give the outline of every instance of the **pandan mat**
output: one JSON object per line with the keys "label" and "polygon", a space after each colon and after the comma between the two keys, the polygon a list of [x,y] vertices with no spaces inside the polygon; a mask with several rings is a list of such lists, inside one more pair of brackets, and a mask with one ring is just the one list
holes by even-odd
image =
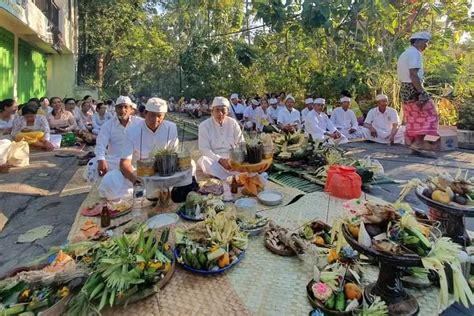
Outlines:
{"label": "pandan mat", "polygon": [[[193,274],[178,267],[170,283],[152,297],[123,308],[114,308],[114,315],[125,315],[132,312],[137,315],[279,315],[308,315],[312,308],[306,296],[306,286],[313,276],[313,258],[307,258],[302,260],[297,257],[287,257],[276,255],[265,248],[263,234],[255,237],[250,237],[246,255],[238,265],[223,275],[208,277]],[[315,218],[319,218],[329,223],[342,212],[342,205],[347,201],[331,197],[321,191],[306,195],[292,205],[278,207],[265,212],[266,216],[291,229],[297,229],[303,224]],[[438,288],[432,287],[425,289],[406,289],[409,293],[415,296],[420,307],[420,315],[437,315]],[[379,269],[375,266],[366,265],[362,266],[362,282],[363,286],[376,281]],[[377,198],[367,195],[367,199],[379,201]]]}

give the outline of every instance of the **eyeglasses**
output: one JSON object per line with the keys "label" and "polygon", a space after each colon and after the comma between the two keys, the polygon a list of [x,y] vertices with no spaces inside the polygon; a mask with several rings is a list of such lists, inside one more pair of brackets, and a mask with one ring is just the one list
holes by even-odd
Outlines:
{"label": "eyeglasses", "polygon": [[214,106],[213,111],[223,113],[227,113],[227,108],[225,107],[215,107]]}

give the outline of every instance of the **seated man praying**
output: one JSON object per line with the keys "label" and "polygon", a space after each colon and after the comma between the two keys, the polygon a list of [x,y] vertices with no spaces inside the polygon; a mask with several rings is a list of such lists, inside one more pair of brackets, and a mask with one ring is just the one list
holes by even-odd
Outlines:
{"label": "seated man praying", "polygon": [[331,120],[335,126],[343,135],[349,139],[362,138],[364,136],[363,132],[359,127],[357,119],[355,113],[349,108],[352,100],[348,97],[342,97],[340,100],[341,106],[333,110],[331,114]]}
{"label": "seated man praying", "polygon": [[301,119],[300,112],[294,108],[295,103],[295,99],[292,95],[287,95],[285,99],[285,106],[283,109],[279,110],[278,115],[277,122],[280,128],[285,132],[293,132],[297,131],[300,127]]}
{"label": "seated man praying", "polygon": [[[178,136],[176,124],[164,119],[167,112],[167,102],[159,98],[150,98],[146,103],[144,115],[145,119],[140,121],[126,129],[126,138],[121,151],[121,157],[119,165],[119,170],[111,170],[104,176],[99,188],[99,196],[111,195],[111,192],[119,196],[130,195],[134,184],[140,182],[136,174],[136,162],[141,159],[149,158],[154,152],[164,148],[177,150],[178,146]],[[123,102],[128,105],[129,100],[119,101],[116,102]],[[119,111],[116,115],[120,116]]]}
{"label": "seated man praying", "polygon": [[115,110],[116,114],[109,120],[104,123],[101,128],[96,141],[95,153],[98,166],[99,175],[101,176],[105,175],[108,171],[119,169],[119,164],[121,155],[121,151],[124,145],[127,140],[126,135],[126,131],[130,128],[136,125],[144,119],[131,114],[134,112],[132,100],[127,96],[119,96],[115,103]]}
{"label": "seated man praying", "polygon": [[199,126],[198,140],[199,144],[199,149],[202,155],[197,163],[201,170],[206,174],[213,176],[222,180],[226,180],[229,176],[234,175],[229,162],[231,148],[238,146],[244,140],[241,129],[237,121],[229,116],[230,103],[225,97],[215,97],[211,105],[211,117],[202,122]]}
{"label": "seated man praying", "polygon": [[337,143],[340,144],[348,142],[347,138],[338,131],[332,122],[327,115],[323,112],[325,104],[325,99],[321,98],[314,99],[313,109],[306,116],[305,131],[307,134],[312,136],[313,140],[323,141],[327,139],[329,143],[333,144]]}
{"label": "seated man praying", "polygon": [[364,133],[366,139],[374,142],[388,144],[404,144],[404,136],[405,128],[399,126],[400,122],[397,111],[393,108],[388,106],[389,103],[387,95],[381,94],[376,96],[377,107],[373,108],[369,111],[364,123],[365,128]]}

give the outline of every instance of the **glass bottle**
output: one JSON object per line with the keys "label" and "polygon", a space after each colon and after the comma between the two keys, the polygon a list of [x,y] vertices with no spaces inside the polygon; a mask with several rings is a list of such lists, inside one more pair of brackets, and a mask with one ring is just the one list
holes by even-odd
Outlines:
{"label": "glass bottle", "polygon": [[104,204],[102,209],[101,216],[101,227],[104,228],[109,227],[111,223],[110,212],[109,208],[108,208],[107,204]]}
{"label": "glass bottle", "polygon": [[238,193],[238,184],[236,178],[236,176],[233,176],[231,186],[231,193],[235,194]]}

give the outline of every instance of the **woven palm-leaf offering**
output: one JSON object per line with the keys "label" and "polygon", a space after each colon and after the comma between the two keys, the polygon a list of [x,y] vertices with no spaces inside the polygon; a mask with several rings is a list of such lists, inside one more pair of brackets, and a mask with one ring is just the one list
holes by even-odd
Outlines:
{"label": "woven palm-leaf offering", "polygon": [[240,230],[237,220],[236,214],[228,209],[193,225],[185,229],[176,229],[176,242],[175,255],[178,261],[185,269],[198,274],[209,275],[218,274],[226,271],[238,264],[243,257],[248,243],[248,234]]}
{"label": "woven palm-leaf offering", "polygon": [[64,309],[64,305],[70,297],[70,293],[84,282],[89,272],[86,266],[81,263],[76,263],[72,257],[62,251],[60,251],[52,262],[48,263],[33,264],[25,267],[18,267],[7,273],[4,278],[0,281],[0,315],[18,315],[28,311],[30,315],[59,315]]}
{"label": "woven palm-leaf offering", "polygon": [[66,314],[71,315],[82,315],[94,312],[99,312],[108,306],[125,305],[144,298],[157,292],[160,288],[164,287],[173,275],[175,267],[173,254],[168,242],[169,228],[164,228],[159,239],[154,231],[144,227],[141,227],[133,233],[102,242],[93,257],[91,268],[92,272],[79,292],[78,291],[68,303]]}
{"label": "woven palm-leaf offering", "polygon": [[394,204],[378,204],[369,201],[353,203],[345,217],[339,219],[337,224],[333,225],[333,233],[342,234],[349,245],[362,254],[375,260],[380,263],[380,270],[377,282],[369,285],[365,288],[364,297],[370,304],[375,296],[380,296],[386,303],[391,314],[399,314],[414,315],[420,310],[415,298],[406,292],[400,279],[406,268],[421,267],[434,272],[438,275],[440,284],[439,310],[446,308],[448,303],[448,285],[445,268],[449,266],[453,272],[453,278],[454,299],[462,303],[466,306],[474,302],[474,297],[465,278],[462,274],[460,258],[463,258],[461,247],[445,237],[441,237],[441,233],[437,227],[419,222],[415,217],[415,213],[407,203],[398,202]]}

